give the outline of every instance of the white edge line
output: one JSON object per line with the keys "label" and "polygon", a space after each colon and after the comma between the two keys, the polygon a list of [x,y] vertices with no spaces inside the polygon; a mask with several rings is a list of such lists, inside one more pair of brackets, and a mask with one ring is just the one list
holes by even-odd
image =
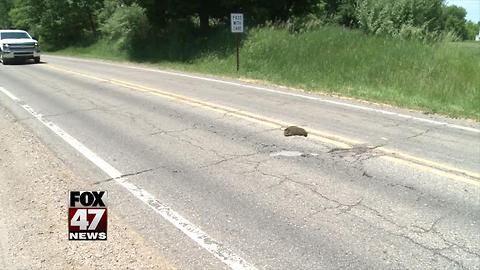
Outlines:
{"label": "white edge line", "polygon": [[159,201],[155,197],[145,190],[128,181],[120,172],[76,139],[70,135],[54,123],[44,119],[42,114],[36,112],[33,108],[26,104],[10,92],[4,88],[0,87],[0,91],[16,103],[41,123],[62,139],[105,173],[141,201],[147,205],[191,239],[232,269],[237,270],[255,270],[257,268],[211,237],[199,228],[172,209]]}
{"label": "white edge line", "polygon": [[57,56],[51,56],[53,57],[71,59],[78,61],[99,63],[119,67],[124,67],[132,69],[147,71],[182,77],[206,81],[230,85],[247,88],[269,92],[289,96],[307,99],[340,106],[347,107],[359,110],[374,112],[386,115],[394,116],[415,121],[427,123],[434,125],[442,126],[476,133],[480,133],[480,129],[473,128],[450,123],[423,118],[399,113],[352,104],[344,102],[330,100],[323,98],[281,91],[268,88],[233,82],[223,80],[204,77],[169,71],[154,69],[131,66],[132,65],[121,65],[113,63],[91,60]]}

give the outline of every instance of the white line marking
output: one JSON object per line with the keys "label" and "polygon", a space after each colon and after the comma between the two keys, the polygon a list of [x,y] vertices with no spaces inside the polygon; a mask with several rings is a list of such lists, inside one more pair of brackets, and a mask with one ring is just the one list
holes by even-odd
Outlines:
{"label": "white line marking", "polygon": [[199,228],[172,209],[159,201],[147,191],[130,182],[124,177],[121,176],[124,175],[80,142],[66,132],[54,123],[45,119],[42,114],[36,112],[33,108],[26,104],[10,92],[4,88],[0,87],[0,91],[20,106],[54,133],[75,149],[123,187],[137,198],[143,202],[198,244],[232,269],[237,270],[254,270],[258,268],[249,263],[229,249],[225,247],[219,242],[212,238]]}
{"label": "white line marking", "polygon": [[133,69],[154,72],[175,76],[212,82],[259,90],[283,95],[312,100],[325,103],[366,111],[407,119],[439,126],[443,126],[447,127],[476,133],[480,133],[480,129],[453,124],[445,122],[428,119],[384,110],[337,101],[327,99],[319,97],[300,94],[271,89],[269,88],[256,86],[228,81],[204,77],[169,71],[154,69],[131,66],[132,65],[122,65],[106,62],[99,61],[65,57],[54,56],[52,57],[71,59],[82,62],[91,62],[108,65]]}
{"label": "white line marking", "polygon": [[0,86],[0,91],[1,91],[11,99],[16,102],[17,102],[21,101],[15,96],[11,93],[5,89],[1,87]]}

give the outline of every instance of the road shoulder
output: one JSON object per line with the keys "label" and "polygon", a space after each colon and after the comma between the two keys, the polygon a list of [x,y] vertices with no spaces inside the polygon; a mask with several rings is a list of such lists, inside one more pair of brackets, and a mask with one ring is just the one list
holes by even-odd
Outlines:
{"label": "road shoulder", "polygon": [[0,269],[76,269],[85,267],[99,269],[174,269],[144,239],[121,220],[118,216],[110,215],[109,219],[109,240],[105,242],[76,242],[67,240],[67,198],[68,190],[80,187],[91,188],[87,183],[78,178],[29,130],[25,128],[4,108],[0,107],[0,196],[2,203],[0,214]]}

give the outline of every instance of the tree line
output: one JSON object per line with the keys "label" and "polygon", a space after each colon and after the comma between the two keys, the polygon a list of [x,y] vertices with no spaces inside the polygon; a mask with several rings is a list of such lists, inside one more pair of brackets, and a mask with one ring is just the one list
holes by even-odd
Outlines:
{"label": "tree line", "polygon": [[135,41],[149,39],[167,34],[172,28],[192,27],[199,33],[207,35],[213,26],[228,24],[230,12],[243,12],[250,27],[268,24],[283,25],[293,32],[306,31],[325,24],[337,24],[345,27],[360,29],[367,33],[405,39],[438,40],[446,36],[462,40],[473,39],[480,29],[480,23],[466,22],[466,11],[461,7],[447,6],[443,0],[267,0],[94,0],[0,0],[0,27],[26,29],[51,47],[67,46],[101,38],[112,40],[125,50],[134,45]]}

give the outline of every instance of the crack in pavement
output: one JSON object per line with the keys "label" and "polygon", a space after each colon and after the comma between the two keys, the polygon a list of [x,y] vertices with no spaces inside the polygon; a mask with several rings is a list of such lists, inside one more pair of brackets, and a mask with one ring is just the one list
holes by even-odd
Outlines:
{"label": "crack in pavement", "polygon": [[381,144],[373,146],[363,145],[364,144],[360,145],[354,145],[350,148],[334,148],[330,149],[327,153],[331,154],[334,153],[354,153],[354,155],[359,155],[364,154],[368,152],[371,152],[376,149],[382,147],[386,145],[387,144]]}
{"label": "crack in pavement", "polygon": [[[400,228],[400,232],[393,232],[383,226],[379,228],[390,234],[405,238],[415,244],[432,252],[438,256],[440,256],[454,263],[460,267],[465,268],[461,263],[441,253],[443,251],[456,247],[470,254],[479,257],[478,253],[472,251],[463,245],[450,242],[441,236],[438,236],[445,242],[445,247],[432,247],[424,244],[413,238],[409,233],[411,230],[406,226],[398,225],[395,221],[384,216],[377,210],[364,204],[362,198],[351,204],[341,202],[340,200],[330,197],[318,190],[316,185],[298,181],[286,175],[277,175],[267,173],[260,169],[262,161],[257,164],[254,170],[265,176],[273,177],[280,180],[278,183],[267,188],[273,188],[276,186],[280,186],[288,182],[301,186],[309,190],[316,195],[329,202],[336,204],[332,206],[321,205],[322,210],[318,210],[304,217],[304,219],[312,217],[324,210],[331,209],[336,209],[340,211],[337,215],[344,214],[348,214],[356,217],[368,223],[367,219],[352,213],[352,210],[358,207],[362,207],[368,210],[376,216],[387,222],[397,228]],[[182,137],[173,135],[172,133],[181,133],[189,130],[196,129],[195,124],[193,127],[179,130],[163,130],[148,134],[151,136],[159,134],[165,134],[189,144],[204,151],[210,151],[222,159],[216,162],[199,167],[202,168],[218,165],[222,163],[244,157],[250,157],[259,154],[259,152],[241,155],[226,156],[214,150],[203,147],[202,143],[194,143],[192,138],[186,139]],[[326,153],[337,155],[345,160],[345,158],[342,154],[349,153],[353,153],[354,161],[346,161],[347,164],[357,162],[362,163],[366,160],[375,157],[372,153],[375,149],[385,145],[370,146],[358,145],[351,148],[333,148]],[[418,234],[425,234],[432,233],[439,235],[441,234],[434,228],[441,219],[437,219],[430,227],[420,232],[412,232]],[[157,167],[145,170],[125,174],[119,177],[120,178],[139,175],[145,173],[158,169]],[[277,130],[279,128],[275,128],[249,134],[243,137],[245,139],[256,134]],[[418,137],[427,133],[431,130],[428,129],[405,139],[410,139]],[[138,118],[136,115],[126,112],[122,112],[136,122]],[[111,179],[113,178],[95,182],[94,185],[114,180],[119,178]],[[365,170],[361,176],[371,177]],[[53,116],[57,116],[62,114],[46,115],[44,117]],[[153,123],[147,123],[149,126],[156,127]],[[222,117],[227,117],[230,113],[225,113]],[[87,109],[90,110],[97,110],[100,108]],[[73,113],[74,111],[61,114]],[[401,231],[407,230],[407,233]]]}
{"label": "crack in pavement", "polygon": [[[176,133],[166,133],[164,134],[173,138],[188,144],[189,145],[193,147],[201,150],[205,152],[210,152],[221,159],[227,159],[227,157],[217,151],[213,149],[208,149],[203,146],[202,143],[190,137],[188,137],[190,140],[184,138],[179,136],[175,136]],[[198,143],[193,143],[192,141],[196,141]]]}
{"label": "crack in pavement", "polygon": [[[398,233],[383,226],[379,226],[379,223],[371,222],[363,217],[356,214],[350,212],[346,213],[355,218],[359,219],[372,228],[379,230],[391,235],[403,238],[417,246],[418,246],[433,253],[435,255],[443,258],[448,261],[453,263],[464,270],[468,268],[459,261],[449,257],[441,252],[457,247],[466,253],[476,256],[480,258],[479,254],[471,251],[467,248],[451,242],[445,239],[441,235],[441,233],[436,230],[435,227],[444,217],[437,218],[428,229],[424,229],[424,227],[422,232],[414,231],[410,228],[406,226],[400,225],[393,221],[384,217],[381,213],[374,209],[368,206],[362,205],[362,206],[375,212],[378,217],[391,223],[395,227],[396,225]],[[432,247],[420,242],[412,237],[412,234],[427,234],[430,233],[436,236],[442,240],[444,247]],[[411,227],[422,228],[415,225]]]}
{"label": "crack in pavement", "polygon": [[449,249],[456,247],[460,249],[464,252],[477,257],[480,259],[480,252],[477,252],[473,251],[469,248],[463,243],[463,244],[456,243],[449,240],[439,231],[435,228],[440,221],[440,220],[444,218],[445,217],[440,218],[434,222],[428,230],[424,230],[427,232],[433,232],[446,243],[449,245]]}
{"label": "crack in pavement", "polygon": [[[297,181],[285,175],[280,176],[263,172],[260,168],[260,162],[256,167],[259,173],[279,179],[278,183],[268,187],[268,189],[274,188],[282,185],[288,182],[298,185],[305,188],[317,196],[329,202],[334,204],[334,206],[328,206],[320,203],[320,208],[302,218],[304,220],[312,217],[324,211],[335,209],[339,211],[336,215],[347,214],[361,221],[371,227],[385,232],[393,236],[401,237],[418,246],[433,253],[435,255],[441,257],[463,269],[467,269],[461,262],[440,252],[454,248],[458,248],[463,252],[480,258],[480,254],[463,245],[452,242],[444,238],[441,234],[435,227],[444,217],[438,218],[426,229],[416,225],[410,226],[401,225],[392,219],[386,217],[379,211],[367,205],[363,202],[363,198],[358,199],[355,203],[350,204],[344,203],[325,194],[319,191],[316,185]],[[442,243],[443,247],[433,247],[423,243],[413,237],[426,240],[427,234],[437,237]],[[374,222],[367,220],[365,216],[351,212],[356,208],[361,208],[380,219],[383,223]],[[411,229],[413,228],[420,229],[421,231]]]}
{"label": "crack in pavement", "polygon": [[421,234],[432,232],[430,231],[434,231],[434,227],[445,217],[442,216],[434,220],[434,222],[429,226],[431,227],[424,229],[426,228],[416,225],[412,225],[412,227],[417,228],[421,231],[415,233],[423,233]]}
{"label": "crack in pavement", "polygon": [[311,218],[320,213],[324,211],[331,210],[337,210],[340,212],[335,215],[340,215],[349,212],[355,207],[359,206],[362,202],[364,198],[360,198],[358,201],[352,204],[339,203],[335,201],[331,200],[330,201],[338,204],[335,206],[327,207],[323,205],[320,206],[321,209],[316,210],[313,212],[307,215],[302,218],[304,220]]}
{"label": "crack in pavement", "polygon": [[[45,118],[52,117],[56,117],[70,114],[74,114],[80,112],[85,112],[98,110],[100,111],[104,111],[110,108],[106,107],[95,107],[93,108],[83,109],[67,111],[65,112],[53,114],[41,114],[41,116]],[[37,118],[33,117],[27,117],[25,118],[15,119],[14,122],[21,122],[29,120],[34,120]]]}
{"label": "crack in pavement", "polygon": [[137,176],[145,173],[154,171],[159,169],[163,169],[167,167],[164,166],[160,166],[152,168],[151,168],[139,171],[124,174],[119,177],[115,178],[109,178],[94,182],[93,185],[97,185],[115,180],[121,179],[126,177]]}
{"label": "crack in pavement", "polygon": [[126,109],[121,109],[111,112],[118,114],[118,115],[122,115],[129,118],[130,120],[133,124],[137,124],[139,121],[143,122],[145,126],[147,126],[151,129],[155,129],[158,127],[153,122],[149,121],[149,118],[147,117],[141,117],[141,115],[136,114],[128,110],[128,108],[124,108]]}
{"label": "crack in pavement", "polygon": [[223,159],[210,164],[203,165],[197,168],[201,169],[209,167],[216,166],[222,163],[235,160],[240,158],[247,157],[256,156],[254,155],[263,154],[259,152],[254,152],[256,153],[242,154],[230,155],[230,157],[226,157]]}
{"label": "crack in pavement", "polygon": [[331,154],[334,159],[337,158],[344,164],[360,172],[359,174],[352,174],[348,172],[348,174],[354,178],[360,176],[360,177],[373,178],[374,176],[368,173],[365,169],[365,161],[375,158],[377,158],[385,155],[385,153],[375,151],[375,149],[385,146],[387,144],[380,144],[375,146],[359,145],[355,145],[351,148],[333,148],[326,152],[327,154]]}
{"label": "crack in pavement", "polygon": [[63,87],[58,86],[57,83],[49,81],[43,80],[45,84],[50,84],[50,88],[55,89],[55,93],[60,93],[74,100],[80,100],[89,103],[94,107],[109,107],[113,106],[109,104],[101,105],[97,103],[97,102],[87,98],[86,97],[85,95],[78,95],[74,92],[75,93],[65,91],[65,88]]}
{"label": "crack in pavement", "polygon": [[395,127],[399,127],[403,125],[407,124],[411,122],[411,119],[409,118],[407,118],[402,120],[398,119],[391,119],[391,122],[390,122],[386,124],[382,124],[381,126],[386,128],[390,128],[390,127],[394,128]]}
{"label": "crack in pavement", "polygon": [[182,129],[170,130],[159,130],[155,132],[147,134],[148,136],[152,136],[174,133],[182,133],[188,131],[197,129],[197,124],[195,124],[191,127]]}
{"label": "crack in pavement", "polygon": [[429,128],[425,130],[416,134],[409,136],[403,139],[404,140],[408,140],[422,136],[426,134],[431,131],[432,131],[432,128]]}
{"label": "crack in pavement", "polygon": [[[409,185],[396,183],[388,183],[387,186],[392,187],[398,187],[413,191],[414,191],[418,190],[414,187]],[[422,193],[419,194],[423,195],[423,191]]]}
{"label": "crack in pavement", "polygon": [[267,129],[259,131],[249,133],[249,134],[243,136],[242,139],[245,140],[246,140],[251,137],[257,135],[270,132],[273,131],[280,131],[283,129],[279,128],[270,128],[272,129]]}
{"label": "crack in pavement", "polygon": [[[355,204],[346,204],[339,201],[331,198],[320,192],[315,184],[311,184],[295,180],[285,175],[280,176],[266,173],[260,169],[260,165],[256,166],[256,170],[258,173],[280,179],[278,183],[268,186],[267,189],[271,189],[285,184],[286,183],[292,183],[300,186],[307,189],[316,195],[325,200],[336,204],[334,208],[338,208],[345,207],[346,209],[350,209],[354,206],[358,205],[364,199],[360,198]],[[326,209],[328,207],[322,205],[322,208]]]}

